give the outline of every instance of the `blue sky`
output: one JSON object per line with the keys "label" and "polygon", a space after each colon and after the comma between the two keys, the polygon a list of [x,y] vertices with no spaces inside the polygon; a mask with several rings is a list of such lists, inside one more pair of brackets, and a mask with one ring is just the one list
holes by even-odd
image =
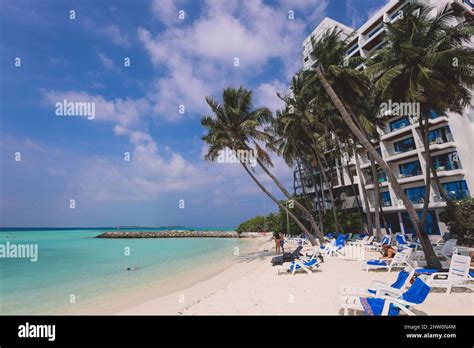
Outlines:
{"label": "blue sky", "polygon": [[[219,97],[223,87],[243,85],[253,90],[256,106],[267,106],[274,110],[281,105],[274,93],[284,91],[293,74],[301,67],[301,42],[326,15],[354,28],[361,25],[369,15],[385,4],[387,0],[266,0],[241,0],[76,1],[37,1],[3,0],[0,6],[0,227],[59,226],[172,225],[233,227],[245,219],[277,209],[236,164],[205,163],[202,158],[206,148],[200,139],[203,133],[199,119],[210,112],[204,100],[205,96]],[[66,100],[95,103],[96,117],[90,120],[84,117],[57,117],[54,104]],[[275,158],[273,172],[291,188],[292,172],[281,160]],[[125,151],[131,154],[130,162],[123,161]],[[296,13],[292,21],[287,16],[289,9]],[[270,184],[261,172],[257,174],[264,183]],[[21,67],[14,66],[16,57],[21,58]],[[76,207],[70,210],[70,199],[75,199]],[[126,58],[130,58],[130,67],[123,66]],[[21,161],[15,161],[16,152],[21,153]],[[181,10],[186,14],[184,19],[177,18]],[[179,105],[184,105],[184,114],[179,113]],[[75,19],[70,18],[70,10],[75,11]],[[179,207],[180,200],[184,200],[184,209]],[[234,66],[236,56],[240,65]]]}

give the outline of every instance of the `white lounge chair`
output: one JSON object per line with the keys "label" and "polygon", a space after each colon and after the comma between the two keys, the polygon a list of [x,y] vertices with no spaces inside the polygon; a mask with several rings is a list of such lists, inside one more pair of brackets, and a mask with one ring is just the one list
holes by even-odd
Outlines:
{"label": "white lounge chair", "polygon": [[395,296],[385,295],[378,297],[340,296],[338,301],[340,308],[344,309],[344,314],[347,315],[349,309],[356,311],[363,311],[368,315],[373,315],[377,316],[382,315],[399,315],[401,311],[408,315],[416,315],[410,308],[424,302],[431,289],[428,285],[419,278],[418,277],[410,288],[400,296]]}
{"label": "white lounge chair", "polygon": [[[455,249],[457,244],[457,239],[451,239],[440,245],[439,246],[434,248],[435,251],[438,257],[444,257],[448,259],[451,259],[452,255],[455,253]],[[424,255],[423,251],[418,251],[411,257],[417,260],[419,260],[424,259]]]}
{"label": "white lounge chair", "polygon": [[293,274],[291,275],[295,275],[296,271],[299,270],[303,270],[307,273],[312,273],[312,269],[319,267],[319,258],[318,260],[319,252],[319,247],[316,247],[312,249],[310,253],[303,257],[298,258],[291,262],[287,270]]}
{"label": "white lounge chair", "polygon": [[397,251],[395,255],[392,259],[387,259],[369,260],[362,264],[362,269],[367,271],[367,272],[371,269],[387,269],[390,273],[393,268],[404,268],[407,266],[413,269],[413,267],[409,262],[409,258],[412,251],[411,248],[407,248],[400,251]]}
{"label": "white lounge chair", "polygon": [[356,261],[360,261],[365,260],[365,250],[362,245],[347,245],[340,249],[342,250],[336,251],[336,255],[345,260]]}
{"label": "white lounge chair", "polygon": [[373,281],[371,288],[349,287],[341,287],[339,291],[340,296],[354,296],[375,297],[379,297],[386,294],[394,296],[400,296],[404,291],[405,287],[409,284],[415,273],[415,269],[411,268],[406,269],[406,270],[399,272],[397,278],[394,283],[390,285],[384,282],[376,280]]}
{"label": "white lounge chair", "polygon": [[450,267],[448,272],[436,272],[431,274],[427,281],[427,284],[432,287],[441,288],[447,288],[447,294],[450,294],[453,287],[462,287],[470,289],[474,289],[474,280],[469,275],[471,259],[469,256],[459,255],[454,254],[451,258]]}
{"label": "white lounge chair", "polygon": [[373,241],[372,244],[367,244],[363,247],[367,250],[380,250],[383,245],[390,245],[391,241],[391,236],[389,235],[384,235],[381,240],[380,242]]}

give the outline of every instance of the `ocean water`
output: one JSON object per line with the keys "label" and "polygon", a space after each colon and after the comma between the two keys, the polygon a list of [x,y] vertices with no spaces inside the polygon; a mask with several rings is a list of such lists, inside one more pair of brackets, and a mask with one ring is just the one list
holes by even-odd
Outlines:
{"label": "ocean water", "polygon": [[[38,248],[38,260],[32,263],[30,259],[14,258],[0,258],[0,314],[48,314],[61,313],[63,309],[70,305],[71,298],[75,298],[76,303],[83,303],[100,296],[104,298],[119,291],[140,288],[149,283],[159,281],[193,269],[198,271],[200,267],[219,260],[235,258],[234,251],[236,246],[242,252],[250,243],[242,239],[208,238],[123,239],[99,239],[94,237],[101,233],[111,229],[77,230],[42,230],[0,230],[0,244],[37,244]],[[136,267],[136,271],[127,271],[127,267]]]}

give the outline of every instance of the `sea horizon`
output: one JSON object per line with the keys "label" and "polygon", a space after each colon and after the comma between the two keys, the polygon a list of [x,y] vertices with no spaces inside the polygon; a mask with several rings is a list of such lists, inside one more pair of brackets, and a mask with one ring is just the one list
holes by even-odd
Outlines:
{"label": "sea horizon", "polygon": [[[149,285],[159,282],[177,278],[189,272],[198,274],[203,267],[213,265],[221,261],[232,260],[236,255],[236,250],[243,251],[251,243],[238,238],[216,238],[118,239],[106,239],[94,238],[99,234],[110,230],[110,228],[84,228],[70,229],[47,228],[9,229],[1,228],[0,244],[11,248],[13,242],[17,245],[35,245],[38,251],[37,259],[2,257],[2,282],[0,282],[0,315],[15,314],[53,314],[73,312],[85,306],[90,308],[92,303],[104,303],[111,296],[145,288]],[[159,228],[149,228],[155,230]]]}

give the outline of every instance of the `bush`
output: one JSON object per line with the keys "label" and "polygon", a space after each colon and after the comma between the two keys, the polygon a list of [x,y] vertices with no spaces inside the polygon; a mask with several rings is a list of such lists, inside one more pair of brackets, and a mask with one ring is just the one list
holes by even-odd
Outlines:
{"label": "bush", "polygon": [[465,200],[454,201],[447,205],[444,211],[440,213],[440,220],[447,225],[449,231],[453,238],[457,238],[459,244],[471,246],[474,245],[474,198],[463,199]]}
{"label": "bush", "polygon": [[240,224],[237,228],[237,233],[248,232],[271,232],[280,231],[280,218],[279,214],[270,213],[269,215],[263,216],[257,216],[246,221]]}

